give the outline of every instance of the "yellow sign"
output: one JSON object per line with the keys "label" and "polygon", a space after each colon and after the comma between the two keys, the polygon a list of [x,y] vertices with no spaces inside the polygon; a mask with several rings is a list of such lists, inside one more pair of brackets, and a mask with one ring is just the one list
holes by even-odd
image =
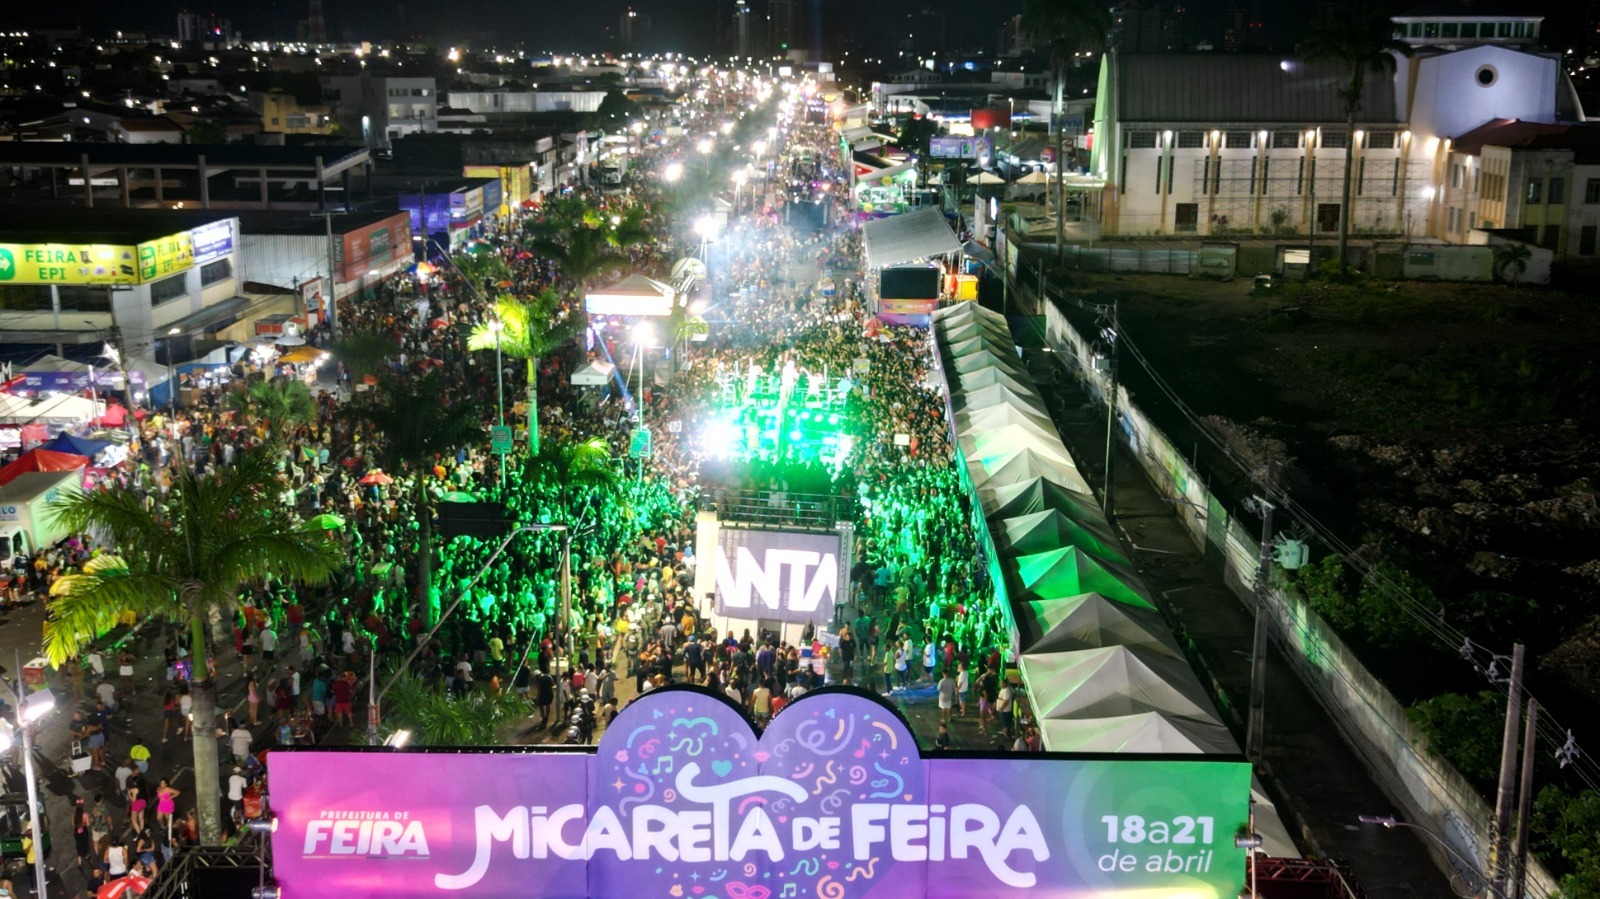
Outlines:
{"label": "yellow sign", "polygon": [[193,247],[191,234],[184,232],[134,246],[95,244],[0,244],[0,283],[43,285],[101,285],[132,286],[152,281],[190,268],[193,264]]}
{"label": "yellow sign", "polygon": [[147,283],[188,269],[193,266],[194,254],[192,235],[187,231],[139,244],[137,249],[140,283]]}
{"label": "yellow sign", "polygon": [[0,244],[0,283],[83,285],[134,285],[140,284],[134,248],[125,246],[53,244]]}

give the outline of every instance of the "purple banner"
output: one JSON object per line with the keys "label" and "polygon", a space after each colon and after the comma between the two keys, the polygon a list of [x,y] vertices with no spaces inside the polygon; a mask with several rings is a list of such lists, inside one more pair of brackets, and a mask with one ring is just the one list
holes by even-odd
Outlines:
{"label": "purple banner", "polygon": [[[12,388],[12,392],[21,393],[48,390],[75,392],[88,390],[90,385],[90,371],[24,372],[19,373],[22,381]],[[94,386],[98,389],[111,389],[120,390],[122,386],[121,374],[115,370],[103,370],[95,369],[93,373]],[[136,370],[128,374],[135,385],[143,385],[143,373]]]}
{"label": "purple banner", "polygon": [[440,753],[379,751],[276,751],[271,757],[272,805],[280,821],[273,847],[275,876],[286,895],[356,897],[448,896],[659,897],[666,899],[888,899],[892,897],[1085,897],[1121,890],[1169,890],[1200,899],[1232,899],[1244,883],[1244,854],[1233,838],[1248,822],[1250,768],[1242,762],[1173,758],[1085,759],[1044,755],[923,757],[900,716],[873,696],[847,688],[814,692],[784,710],[758,739],[741,713],[720,697],[695,688],[669,688],[648,694],[628,707],[604,734],[596,753]]}

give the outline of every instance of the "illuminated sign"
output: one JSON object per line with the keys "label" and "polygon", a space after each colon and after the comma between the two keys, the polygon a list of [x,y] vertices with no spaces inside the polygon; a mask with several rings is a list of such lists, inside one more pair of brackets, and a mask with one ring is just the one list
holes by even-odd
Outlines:
{"label": "illuminated sign", "polygon": [[284,750],[271,754],[274,874],[284,894],[394,899],[449,896],[676,897],[683,899],[921,899],[1128,896],[1233,899],[1245,883],[1245,852],[1234,839],[1248,824],[1251,767],[1245,762],[1193,758],[1096,759],[1025,753],[997,757],[923,756],[903,719],[876,696],[850,688],[814,690],[784,708],[758,737],[731,702],[699,687],[666,687],[643,695],[622,711],[592,754]]}
{"label": "illuminated sign", "polygon": [[137,250],[140,282],[150,282],[191,268],[195,258],[194,245],[189,231],[138,244]]}
{"label": "illuminated sign", "polygon": [[190,233],[195,264],[208,262],[233,252],[234,246],[232,222],[228,220],[222,220],[193,229]]}
{"label": "illuminated sign", "polygon": [[140,283],[135,248],[126,246],[53,244],[0,244],[0,283],[83,285],[136,285]]}
{"label": "illuminated sign", "polygon": [[800,533],[721,527],[711,559],[717,615],[738,618],[755,618],[797,622],[831,620],[840,580],[839,562],[840,538],[834,534]]}

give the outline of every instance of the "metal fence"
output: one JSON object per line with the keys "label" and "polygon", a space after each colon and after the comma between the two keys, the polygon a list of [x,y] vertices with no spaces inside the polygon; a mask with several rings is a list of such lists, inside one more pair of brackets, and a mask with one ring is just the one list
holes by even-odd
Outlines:
{"label": "metal fence", "polygon": [[853,499],[829,494],[808,494],[779,491],[719,490],[712,489],[701,492],[699,507],[716,511],[722,521],[761,527],[790,527],[831,528],[838,522],[856,520],[860,508]]}

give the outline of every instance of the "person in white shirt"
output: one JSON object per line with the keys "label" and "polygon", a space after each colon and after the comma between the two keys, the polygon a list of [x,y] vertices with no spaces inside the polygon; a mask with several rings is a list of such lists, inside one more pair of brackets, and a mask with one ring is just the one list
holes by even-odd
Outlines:
{"label": "person in white shirt", "polygon": [[259,644],[265,660],[270,663],[275,660],[275,654],[278,642],[277,635],[271,626],[262,629],[259,638]]}
{"label": "person in white shirt", "polygon": [[241,722],[236,724],[234,728],[228,735],[233,755],[237,761],[242,761],[249,756],[253,738],[251,731]]}
{"label": "person in white shirt", "polygon": [[103,681],[94,689],[101,702],[103,702],[108,710],[115,711],[117,707],[115,699],[115,686],[109,681]]}
{"label": "person in white shirt", "polygon": [[244,793],[248,787],[248,780],[244,775],[242,767],[236,765],[228,780],[227,803],[225,824],[231,835],[236,826],[234,822],[236,813],[242,819],[242,804],[244,797]]}

